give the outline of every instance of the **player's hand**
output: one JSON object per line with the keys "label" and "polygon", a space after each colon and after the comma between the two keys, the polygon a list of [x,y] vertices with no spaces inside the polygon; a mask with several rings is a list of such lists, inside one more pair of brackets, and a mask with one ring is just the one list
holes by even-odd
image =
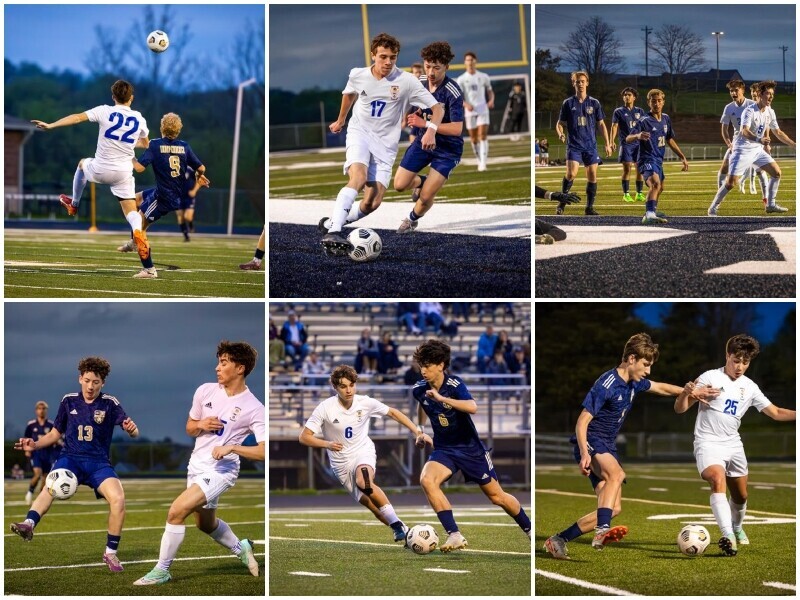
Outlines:
{"label": "player's hand", "polygon": [[338,120],[329,125],[329,129],[332,133],[337,134],[342,131],[342,130],[344,126],[344,121]]}
{"label": "player's hand", "polygon": [[426,391],[426,396],[438,402],[443,403],[448,400],[437,391],[433,389]]}
{"label": "player's hand", "polygon": [[210,180],[203,174],[202,174],[197,177],[197,182],[202,186],[207,188],[210,187]]}
{"label": "player's hand", "polygon": [[487,101],[487,106],[489,109],[493,109],[495,105],[494,103],[494,99]]}
{"label": "player's hand", "polygon": [[708,399],[717,397],[721,392],[721,390],[708,385],[705,386],[695,386],[691,393],[691,397],[695,399],[700,402],[708,404]]}
{"label": "player's hand", "polygon": [[336,442],[330,441],[332,442],[328,442],[328,444],[327,449],[332,450],[337,452],[342,450],[344,446],[340,442]]}
{"label": "player's hand", "polygon": [[605,149],[607,157],[611,157],[613,154],[613,150],[611,145],[610,144],[605,146]]}
{"label": "player's hand", "polygon": [[650,137],[650,133],[646,131],[641,132],[637,134],[637,139],[638,139],[642,141],[649,141]]}
{"label": "player's hand", "polygon": [[213,448],[211,454],[214,459],[218,460],[229,454],[233,451],[233,446],[219,446]]}
{"label": "player's hand", "polygon": [[587,454],[582,454],[581,459],[579,465],[581,472],[584,476],[589,476],[591,469],[591,457]]}
{"label": "player's hand", "polygon": [[555,192],[551,192],[550,197],[551,200],[556,201],[560,203],[568,204],[581,203],[581,197],[574,193]]}
{"label": "player's hand", "polygon": [[415,441],[416,447],[421,449],[428,445],[433,447],[433,439],[427,434],[423,433],[418,435]]}
{"label": "player's hand", "polygon": [[14,448],[16,450],[22,450],[26,452],[31,452],[35,450],[34,444],[34,440],[31,438],[20,438],[18,442],[15,443]]}
{"label": "player's hand", "polygon": [[219,431],[223,429],[224,425],[219,419],[218,417],[214,416],[200,420],[199,425],[202,430],[208,432],[215,432]]}
{"label": "player's hand", "polygon": [[689,165],[687,159],[684,157],[682,160],[682,167],[681,171],[684,172],[689,170]]}
{"label": "player's hand", "polygon": [[428,128],[422,138],[421,143],[423,150],[431,150],[435,149],[436,145],[435,138],[435,132],[432,128]]}
{"label": "player's hand", "polygon": [[51,124],[41,121],[37,120],[33,120],[31,121],[38,129],[47,130],[52,129],[52,128]]}
{"label": "player's hand", "polygon": [[424,128],[426,123],[424,118],[422,118],[420,114],[416,113],[410,113],[407,117],[407,126],[413,127]]}
{"label": "player's hand", "polygon": [[474,107],[470,103],[464,102],[464,108],[469,111],[473,111]]}
{"label": "player's hand", "polygon": [[612,151],[616,151],[617,147],[616,141],[612,141],[611,146]]}
{"label": "player's hand", "polygon": [[121,424],[123,430],[130,434],[134,434],[138,429],[135,423],[129,416]]}
{"label": "player's hand", "polygon": [[558,135],[558,136],[561,142],[565,142],[566,138],[565,134],[563,132],[559,134]]}

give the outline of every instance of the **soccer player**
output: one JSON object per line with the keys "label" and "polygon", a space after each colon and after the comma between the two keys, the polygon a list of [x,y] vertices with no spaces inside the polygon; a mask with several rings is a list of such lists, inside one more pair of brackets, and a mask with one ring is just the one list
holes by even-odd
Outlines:
{"label": "soccer player", "polygon": [[[741,120],[742,114],[747,107],[757,102],[745,97],[745,83],[740,80],[733,80],[725,84],[729,91],[732,102],[725,106],[720,122],[721,124],[721,136],[727,147],[722,164],[718,173],[717,184],[718,188],[722,186],[727,178],[729,167],[729,162],[733,140],[739,133],[741,126]],[[729,135],[731,127],[733,130],[733,136]]]}
{"label": "soccer player", "polygon": [[645,180],[649,189],[646,202],[646,211],[641,224],[650,225],[667,223],[667,219],[657,214],[657,202],[664,188],[665,176],[663,166],[663,160],[667,144],[682,161],[682,171],[688,171],[689,166],[685,156],[677,145],[669,116],[662,112],[665,96],[661,90],[651,89],[648,93],[647,97],[650,113],[638,121],[631,129],[630,133],[625,140],[630,143],[638,140],[639,146],[637,166],[639,172]]}
{"label": "soccer player", "polygon": [[[561,229],[536,218],[535,223],[536,230],[535,233],[536,237],[535,244],[552,244],[556,241],[563,241],[567,236],[566,232]],[[535,190],[535,198],[547,199],[567,204],[578,203],[582,199],[576,194],[572,193],[550,192],[536,185]]]}
{"label": "soccer player", "polygon": [[[606,155],[611,156],[612,150],[608,135],[608,131],[604,122],[604,114],[600,102],[588,95],[589,76],[584,70],[571,73],[571,79],[575,94],[564,101],[561,108],[559,119],[556,125],[556,132],[562,142],[567,141],[566,174],[562,182],[562,192],[569,192],[578,173],[579,165],[583,164],[586,170],[587,183],[586,187],[587,203],[585,210],[585,215],[598,215],[593,206],[597,191],[597,168],[602,162],[597,150],[596,130],[600,130],[604,138]],[[555,214],[563,214],[565,203],[559,203]],[[567,135],[563,130],[567,126]]]}
{"label": "soccer player", "polygon": [[332,468],[341,483],[354,499],[372,512],[378,520],[392,529],[395,542],[404,541],[407,528],[397,515],[386,494],[375,482],[376,452],[374,444],[369,436],[370,419],[374,416],[388,416],[411,431],[418,447],[431,442],[429,438],[402,412],[368,396],[356,394],[357,371],[348,365],[339,365],[332,370],[329,381],[336,393],[319,404],[305,424],[299,438],[300,444],[314,448],[325,448]]}
{"label": "soccer player", "polygon": [[[694,454],[698,471],[702,479],[709,483],[711,489],[710,506],[722,534],[718,544],[723,553],[730,556],[737,555],[738,544],[745,545],[750,543],[742,527],[747,505],[748,466],[741,438],[738,432],[743,415],[752,406],[775,421],[796,421],[796,411],[778,407],[771,403],[752,380],[744,375],[759,352],[759,341],[748,335],[741,334],[731,337],[726,343],[724,367],[707,371],[696,380],[696,386],[716,389],[716,393],[710,398],[678,397],[673,408],[679,414],[686,412],[694,403],[699,401],[694,433]],[[730,490],[730,500],[726,496],[726,485]]]}
{"label": "soccer player", "polygon": [[[245,342],[221,341],[217,349],[216,382],[203,384],[196,389],[186,425],[187,434],[197,439],[188,466],[187,487],[173,502],[169,509],[165,529],[162,536],[158,563],[147,575],[135,581],[133,585],[155,585],[167,583],[171,578],[170,567],[185,537],[185,520],[193,513],[197,528],[237,556],[253,576],[258,576],[258,564],[253,553],[252,542],[237,537],[226,522],[216,516],[219,500],[223,493],[234,486],[239,474],[240,456],[256,461],[265,461],[265,406],[250,392],[245,380],[256,365],[257,351]],[[250,434],[255,435],[256,446],[244,446],[240,445]]]}
{"label": "soccer player", "polygon": [[[55,445],[35,451],[26,451],[25,456],[30,459],[33,472],[33,476],[30,482],[29,488],[25,496],[25,501],[29,506],[33,500],[33,495],[39,482],[44,482],[60,449]],[[35,406],[36,418],[28,422],[24,433],[24,438],[30,438],[35,442],[53,429],[53,422],[47,418],[48,406],[45,401],[38,401]]]}
{"label": "soccer player", "polygon": [[464,103],[466,125],[470,138],[473,152],[478,160],[478,172],[487,170],[488,150],[488,128],[490,121],[490,110],[494,108],[495,95],[488,75],[476,69],[477,57],[474,52],[467,52],[464,57],[465,72],[456,79],[457,84],[464,94]]}
{"label": "soccer player", "polygon": [[[612,116],[611,138],[612,144],[612,151],[616,149],[617,133],[619,137],[619,157],[618,161],[623,165],[621,182],[624,201],[630,203],[635,201],[644,202],[646,198],[643,192],[643,176],[636,168],[639,147],[636,142],[627,143],[626,139],[632,127],[646,115],[645,110],[634,105],[638,94],[635,88],[627,87],[622,90],[621,95],[623,102],[623,106],[616,108]],[[636,173],[636,193],[635,198],[629,194],[629,180],[632,171]]]}
{"label": "soccer player", "polygon": [[123,80],[118,80],[110,87],[114,106],[101,105],[80,113],[72,114],[49,124],[38,120],[31,121],[40,129],[51,130],[58,127],[75,125],[87,121],[98,123],[99,131],[95,157],[81,159],[74,176],[72,198],[62,194],[59,200],[70,215],[76,215],[86,181],[110,185],[111,193],[119,200],[121,209],[132,230],[132,235],[144,264],[145,250],[147,245],[142,218],[137,210],[134,178],[132,172],[132,162],[135,158],[134,147],[147,148],[149,131],[145,120],[141,113],[131,109],[134,88],[132,84]]}
{"label": "soccer player", "polygon": [[[81,360],[78,364],[80,392],[66,394],[62,399],[51,431],[35,441],[30,438],[20,438],[13,448],[27,452],[37,451],[55,444],[63,436],[65,443],[57,460],[53,465],[53,469],[65,468],[74,473],[79,483],[86,485],[93,489],[97,498],[105,500],[109,506],[107,542],[103,560],[112,572],[122,572],[123,567],[117,556],[125,514],[125,497],[123,488],[118,477],[110,463],[110,446],[114,429],[118,425],[133,438],[138,437],[139,431],[135,423],[126,414],[117,397],[101,392],[111,368],[109,363],[101,357],[88,357]],[[32,541],[34,529],[50,508],[54,499],[46,489],[42,490],[32,504],[25,521],[11,524],[11,531],[19,535],[26,541]]]}
{"label": "soccer player", "polygon": [[187,166],[184,176],[183,196],[181,198],[180,209],[176,210],[176,215],[178,224],[186,242],[190,241],[189,232],[194,233],[194,214],[197,194],[203,185],[202,181],[195,176],[195,170]]}
{"label": "soccer player", "polygon": [[259,238],[254,256],[250,261],[239,265],[240,270],[260,270],[261,268],[262,261],[265,255],[265,228],[264,228]]}
{"label": "soccer player", "polygon": [[[741,178],[740,188],[741,193],[745,194],[745,183],[749,180],[751,194],[757,193],[755,182],[756,175],[758,177],[762,193],[762,202],[765,208],[767,204],[768,176],[760,169],[752,166],[746,172],[744,177]],[[758,103],[758,87],[761,82],[753,82],[750,87],[750,100],[754,103]],[[769,133],[768,132],[763,140],[765,151],[771,154]],[[724,178],[718,185],[718,188],[724,182]]]}
{"label": "soccer player", "polygon": [[[435,135],[444,115],[444,109],[412,74],[401,70],[396,65],[400,49],[400,41],[385,33],[380,33],[371,42],[372,67],[352,69],[345,87],[338,119],[329,126],[331,133],[338,133],[343,129],[348,112],[353,107],[353,115],[347,128],[345,173],[349,179],[337,196],[331,216],[320,221],[318,227],[324,234],[322,245],[326,253],[335,256],[346,256],[354,247],[342,233],[343,224],[357,221],[378,208],[388,186],[392,168],[397,153],[403,118],[411,105],[432,109],[433,115],[420,142],[423,150],[432,150],[435,145]],[[366,185],[367,190],[360,204],[355,204],[355,200]]]}
{"label": "soccer player", "polygon": [[730,190],[737,185],[739,178],[749,166],[753,165],[762,169],[770,178],[768,185],[766,213],[781,213],[789,210],[776,204],[776,197],[782,171],[774,158],[769,155],[764,146],[764,138],[771,131],[778,140],[794,148],[795,143],[780,129],[774,112],[771,107],[774,96],[776,84],[773,80],[759,83],[759,98],[756,104],[748,106],[743,112],[739,134],[734,137],[730,159],[730,171],[724,184],[719,189],[708,211],[708,216],[716,216],[721,203]]}
{"label": "soccer player", "polygon": [[413,357],[420,367],[423,379],[413,386],[412,395],[419,404],[418,411],[420,426],[424,423],[425,414],[430,419],[433,435],[433,450],[421,472],[420,483],[431,506],[448,535],[447,540],[439,547],[443,553],[467,547],[467,541],[461,533],[453,515],[452,506],[440,487],[460,469],[466,482],[475,482],[492,503],[504,509],[515,521],[530,539],[530,519],[517,499],[503,490],[491,461],[490,452],[483,444],[470,416],[477,413],[478,406],[462,380],[449,372],[451,351],[448,345],[438,339],[431,339],[418,346]]}
{"label": "soccer player", "polygon": [[[408,147],[396,172],[393,183],[396,191],[400,192],[413,188],[411,199],[415,204],[408,217],[404,218],[398,229],[397,233],[408,233],[417,228],[419,221],[432,206],[437,193],[445,183],[453,169],[459,164],[463,150],[463,101],[460,87],[446,73],[454,56],[448,43],[441,41],[432,43],[422,49],[421,56],[424,62],[425,74],[420,77],[420,81],[444,109],[444,115],[435,135],[435,147],[427,151],[416,140]],[[407,120],[416,139],[420,137],[432,115],[431,109],[424,109],[408,115]],[[417,175],[428,164],[430,168],[427,176]]]}
{"label": "soccer player", "polygon": [[637,393],[645,391],[659,395],[684,397],[694,392],[706,398],[718,391],[710,388],[698,389],[689,384],[682,388],[671,384],[655,382],[648,379],[652,366],[659,357],[658,347],[647,333],[634,334],[626,343],[620,363],[598,378],[582,403],[583,408],[577,420],[575,432],[570,441],[574,446],[574,456],[582,475],[588,476],[597,497],[597,510],[586,514],[566,529],[548,538],[543,547],[556,559],[569,559],[566,543],[594,529],[595,534],[591,546],[601,551],[607,543],[621,540],[628,532],[627,526],[611,526],[611,519],[621,512],[622,484],[627,481],[617,453],[616,439]]}

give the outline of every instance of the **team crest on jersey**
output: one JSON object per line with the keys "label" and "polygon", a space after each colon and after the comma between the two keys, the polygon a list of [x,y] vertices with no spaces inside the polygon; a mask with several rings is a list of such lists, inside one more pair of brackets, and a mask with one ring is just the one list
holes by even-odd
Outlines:
{"label": "team crest on jersey", "polygon": [[667,133],[668,129],[668,127],[665,123],[663,126],[663,129],[664,133]]}
{"label": "team crest on jersey", "polygon": [[392,100],[396,100],[399,98],[400,86],[390,86],[390,96]]}
{"label": "team crest on jersey", "polygon": [[229,417],[230,422],[234,422],[241,412],[242,409],[239,407],[235,407],[235,408],[233,412]]}
{"label": "team crest on jersey", "polygon": [[357,419],[359,423],[362,421],[362,416],[363,410],[357,410]]}
{"label": "team crest on jersey", "polygon": [[588,115],[592,115],[594,111],[593,112],[593,107],[588,107],[586,111]]}
{"label": "team crest on jersey", "polygon": [[452,406],[446,403],[447,402],[442,402],[442,406],[446,409],[448,410],[452,409]]}
{"label": "team crest on jersey", "polygon": [[98,410],[94,411],[94,420],[97,424],[101,424],[104,420],[106,415],[106,411],[105,411]]}

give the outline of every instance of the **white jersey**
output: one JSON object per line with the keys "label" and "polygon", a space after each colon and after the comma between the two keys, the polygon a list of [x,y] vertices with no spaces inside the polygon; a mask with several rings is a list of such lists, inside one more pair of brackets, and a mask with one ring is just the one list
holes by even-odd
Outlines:
{"label": "white jersey", "polygon": [[752,140],[744,137],[740,129],[734,137],[732,147],[734,150],[739,149],[743,150],[761,148],[763,145],[761,140],[767,133],[771,129],[779,129],[774,111],[768,107],[762,112],[755,103],[746,108],[743,112],[741,118],[741,127],[747,126],[750,132],[757,136],[757,140]]}
{"label": "white jersey", "polygon": [[732,102],[725,106],[720,122],[723,125],[732,124],[734,132],[734,135],[738,134],[741,128],[741,122],[742,114],[747,107],[757,103],[751,99],[744,99],[744,102],[740,105],[735,102]]}
{"label": "white jersey", "polygon": [[353,109],[353,114],[348,125],[348,137],[350,132],[359,133],[371,140],[370,149],[381,154],[377,158],[393,163],[397,152],[404,115],[408,113],[410,104],[421,108],[431,108],[439,103],[415,76],[396,67],[384,78],[376,79],[370,67],[351,69],[347,84],[342,94],[357,94]]}
{"label": "white jersey", "polygon": [[374,445],[369,436],[370,417],[375,416],[386,416],[391,408],[376,399],[363,395],[354,395],[353,401],[349,409],[343,408],[336,395],[320,403],[315,409],[304,426],[316,434],[322,433],[324,440],[341,443],[344,448],[340,451],[327,450],[331,465],[350,463],[351,458],[356,457],[366,449],[371,450],[374,454]]}
{"label": "white jersey", "polygon": [[220,432],[203,432],[196,438],[195,445],[188,466],[188,472],[190,476],[210,471],[221,473],[239,473],[239,456],[233,452],[218,460],[213,458],[211,452],[214,447],[229,445],[240,445],[249,434],[254,434],[257,442],[265,442],[265,406],[246,388],[242,393],[229,397],[220,383],[207,383],[200,386],[195,392],[189,416],[194,421],[216,416],[225,425]]}
{"label": "white jersey", "polygon": [[124,105],[117,105],[113,106],[101,105],[85,111],[86,115],[91,122],[98,123],[99,131],[96,151],[95,155],[96,165],[108,171],[125,171],[132,172],[132,160],[135,156],[134,147],[138,140],[148,136],[149,132],[146,122],[141,113]]}
{"label": "white jersey", "polygon": [[487,97],[487,92],[492,89],[489,76],[485,73],[477,71],[473,74],[466,72],[459,76],[456,80],[456,82],[463,92],[465,102],[473,106],[473,110],[469,110],[465,109],[465,116],[484,114],[488,112]]}
{"label": "white jersey", "polygon": [[695,443],[712,442],[716,444],[738,445],[742,442],[738,432],[743,415],[752,405],[760,412],[772,404],[752,380],[743,375],[734,381],[724,372],[724,368],[706,371],[697,379],[697,385],[710,385],[721,390],[720,394],[706,405],[698,401],[698,412],[694,431]]}

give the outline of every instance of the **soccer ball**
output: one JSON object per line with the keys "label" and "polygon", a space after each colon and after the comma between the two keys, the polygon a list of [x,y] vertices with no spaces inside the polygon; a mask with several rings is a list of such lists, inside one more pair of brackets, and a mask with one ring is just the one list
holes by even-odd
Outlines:
{"label": "soccer ball", "polygon": [[373,230],[365,228],[355,228],[348,236],[348,240],[353,245],[353,249],[349,254],[351,259],[358,262],[363,262],[376,259],[380,254],[382,250],[382,241],[379,235]]}
{"label": "soccer ball", "polygon": [[677,536],[677,544],[681,552],[686,555],[693,556],[702,554],[710,543],[710,535],[706,528],[700,525],[691,524],[684,527]]}
{"label": "soccer ball", "polygon": [[155,30],[148,35],[147,40],[148,48],[155,53],[160,53],[165,51],[168,47],[170,42],[166,33],[159,30]]}
{"label": "soccer ball", "polygon": [[76,493],[78,486],[78,480],[74,473],[67,469],[60,468],[52,471],[48,474],[46,481],[46,487],[51,496],[58,500],[65,500],[70,498]]}
{"label": "soccer ball", "polygon": [[422,525],[417,525],[408,530],[406,537],[406,544],[414,553],[422,555],[430,553],[437,548],[439,540],[438,536],[435,530],[431,525],[424,524]]}

